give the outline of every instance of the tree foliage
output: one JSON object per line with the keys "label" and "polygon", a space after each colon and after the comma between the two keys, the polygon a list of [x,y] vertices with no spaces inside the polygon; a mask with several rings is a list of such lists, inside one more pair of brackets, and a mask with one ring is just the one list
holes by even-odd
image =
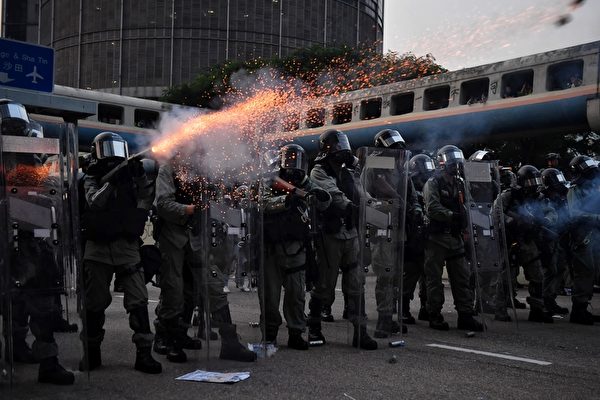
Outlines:
{"label": "tree foliage", "polygon": [[300,49],[286,58],[260,59],[245,61],[232,61],[215,66],[203,73],[197,75],[191,82],[172,87],[165,91],[161,99],[166,102],[217,109],[222,105],[220,99],[224,94],[232,92],[231,79],[232,74],[243,69],[250,73],[266,67],[276,70],[283,78],[298,79],[313,89],[316,95],[324,95],[365,88],[445,72],[444,68],[437,64],[432,56],[417,57],[411,53],[401,54],[390,52],[382,55],[370,48],[330,47],[315,46],[305,49]]}

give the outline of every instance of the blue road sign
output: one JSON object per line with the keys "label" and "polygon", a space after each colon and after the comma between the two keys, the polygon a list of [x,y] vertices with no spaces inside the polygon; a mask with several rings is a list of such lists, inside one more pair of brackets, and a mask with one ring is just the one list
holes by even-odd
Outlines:
{"label": "blue road sign", "polygon": [[11,40],[0,38],[0,85],[38,91],[49,92],[53,92],[54,62],[54,51],[52,48]]}

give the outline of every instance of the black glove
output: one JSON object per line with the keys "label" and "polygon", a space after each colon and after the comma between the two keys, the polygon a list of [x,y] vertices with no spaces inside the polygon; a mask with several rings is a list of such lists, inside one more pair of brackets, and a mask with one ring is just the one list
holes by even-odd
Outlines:
{"label": "black glove", "polygon": [[331,197],[330,194],[326,191],[320,188],[314,188],[309,191],[310,196],[311,195],[315,195],[318,201],[323,202],[329,201]]}
{"label": "black glove", "polygon": [[285,200],[286,207],[291,208],[299,208],[302,210],[306,210],[307,206],[305,198],[299,195],[295,194],[296,190],[288,195],[287,196]]}
{"label": "black glove", "polygon": [[129,171],[133,177],[139,177],[144,176],[145,172],[143,164],[141,160],[137,158],[134,158],[128,162],[128,165]]}
{"label": "black glove", "polygon": [[415,227],[422,226],[424,223],[424,218],[422,210],[418,209],[415,209],[412,214],[411,220],[411,224]]}
{"label": "black glove", "polygon": [[458,226],[462,226],[463,222],[463,214],[461,213],[453,212],[452,215],[452,224]]}
{"label": "black glove", "polygon": [[347,230],[351,230],[355,227],[355,222],[358,218],[358,206],[352,203],[348,203],[348,204],[345,210],[344,221],[345,226]]}

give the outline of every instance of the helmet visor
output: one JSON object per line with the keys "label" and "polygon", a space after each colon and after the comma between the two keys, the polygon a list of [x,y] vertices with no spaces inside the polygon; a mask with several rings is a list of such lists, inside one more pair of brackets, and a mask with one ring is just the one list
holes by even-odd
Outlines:
{"label": "helmet visor", "polygon": [[433,161],[428,160],[428,161],[423,162],[424,171],[426,172],[430,172],[435,170],[435,166],[433,162]]}
{"label": "helmet visor", "polygon": [[455,150],[451,151],[440,154],[440,161],[446,164],[450,163],[463,162],[464,158],[463,154],[461,150]]}
{"label": "helmet visor", "polygon": [[23,105],[16,103],[6,103],[1,105],[0,106],[0,114],[2,126],[2,132],[6,134],[19,135],[27,135],[26,131],[30,121],[26,110]]}
{"label": "helmet visor", "polygon": [[306,172],[308,168],[308,160],[303,152],[292,149],[286,149],[281,153],[280,166],[281,169],[294,169],[301,170]]}
{"label": "helmet visor", "polygon": [[338,135],[337,138],[337,142],[329,145],[328,152],[329,153],[335,153],[341,151],[351,151],[351,149],[347,136],[343,135]]}
{"label": "helmet visor", "polygon": [[128,147],[126,142],[122,141],[112,140],[104,141],[99,144],[96,149],[96,155],[98,159],[108,158],[111,157],[128,158]]}
{"label": "helmet visor", "polygon": [[537,187],[542,185],[542,181],[541,177],[533,177],[523,180],[523,187],[526,188]]}
{"label": "helmet visor", "polygon": [[395,144],[396,146],[397,147],[402,147],[406,144],[400,135],[393,135],[388,132],[388,133],[381,135],[378,139],[383,146],[384,147],[394,147]]}

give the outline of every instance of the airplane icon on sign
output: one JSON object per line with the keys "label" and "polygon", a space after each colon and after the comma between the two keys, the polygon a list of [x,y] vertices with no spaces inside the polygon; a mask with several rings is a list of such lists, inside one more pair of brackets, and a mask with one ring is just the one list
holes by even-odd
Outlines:
{"label": "airplane icon on sign", "polygon": [[37,71],[37,66],[32,67],[34,68],[32,72],[26,75],[26,77],[32,77],[32,83],[37,84],[37,79],[44,79]]}

